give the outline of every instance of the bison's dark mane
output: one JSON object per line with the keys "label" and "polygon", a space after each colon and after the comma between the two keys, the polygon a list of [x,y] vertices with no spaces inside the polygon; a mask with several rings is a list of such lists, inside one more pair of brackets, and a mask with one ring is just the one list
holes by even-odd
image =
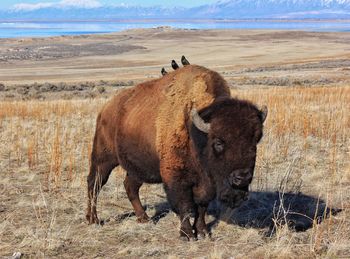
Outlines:
{"label": "bison's dark mane", "polygon": [[258,112],[258,116],[262,119],[261,117],[261,113],[257,106],[255,105],[251,102],[247,100],[242,100],[235,98],[219,98],[209,106],[199,111],[200,116],[204,119],[205,122],[209,122],[212,116],[213,115],[225,109],[225,107],[231,106],[231,112],[233,108],[236,112],[244,110],[247,111],[240,116],[247,116],[251,115],[248,113],[254,113]]}

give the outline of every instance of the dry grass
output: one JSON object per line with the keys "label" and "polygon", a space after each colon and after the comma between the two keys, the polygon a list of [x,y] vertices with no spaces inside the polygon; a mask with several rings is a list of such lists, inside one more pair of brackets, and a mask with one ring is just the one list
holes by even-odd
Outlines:
{"label": "dry grass", "polygon": [[[30,258],[58,257],[105,258],[167,257],[172,258],[226,258],[231,256],[237,258],[273,258],[350,257],[350,223],[349,216],[350,196],[348,192],[350,184],[349,142],[350,136],[350,86],[328,88],[324,87],[307,88],[234,90],[233,95],[252,100],[260,105],[265,104],[270,108],[265,128],[265,137],[260,145],[255,176],[252,187],[253,192],[249,201],[238,210],[223,212],[218,222],[214,215],[208,216],[208,222],[212,223],[213,239],[186,243],[178,240],[178,220],[173,212],[169,212],[161,185],[146,185],[141,188],[142,201],[146,205],[149,215],[162,214],[157,224],[137,224],[122,185],[124,172],[120,169],[115,170],[100,196],[98,209],[100,216],[107,221],[103,227],[90,226],[85,223],[86,193],[86,176],[88,172],[89,157],[97,112],[106,100],[100,99],[61,101],[20,101],[0,102],[0,256],[8,256],[18,250]],[[312,226],[305,231],[295,232],[284,223],[292,220],[300,222],[293,215],[308,219]],[[316,216],[327,207],[344,209],[341,213],[322,218]]]}

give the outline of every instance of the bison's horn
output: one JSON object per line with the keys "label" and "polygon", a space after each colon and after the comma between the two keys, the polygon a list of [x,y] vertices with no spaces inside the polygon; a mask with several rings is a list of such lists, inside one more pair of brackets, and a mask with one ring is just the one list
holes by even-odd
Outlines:
{"label": "bison's horn", "polygon": [[263,124],[266,119],[268,113],[268,109],[266,105],[263,105],[260,110],[261,114],[261,120]]}
{"label": "bison's horn", "polygon": [[191,111],[191,115],[193,124],[201,131],[205,133],[209,133],[210,127],[210,123],[206,123],[199,115],[195,107]]}

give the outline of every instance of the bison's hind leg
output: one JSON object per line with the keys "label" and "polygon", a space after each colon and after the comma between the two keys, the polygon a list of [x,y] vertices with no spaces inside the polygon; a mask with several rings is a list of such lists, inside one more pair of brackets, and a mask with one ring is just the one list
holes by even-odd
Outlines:
{"label": "bison's hind leg", "polygon": [[97,216],[97,208],[96,210],[97,202],[97,198],[101,188],[105,185],[108,180],[109,176],[111,172],[118,164],[114,159],[108,160],[104,159],[104,161],[100,161],[92,159],[90,168],[90,172],[87,178],[88,194],[88,202],[86,218],[90,225],[94,223],[99,224],[101,223]]}
{"label": "bison's hind leg", "polygon": [[141,203],[139,196],[139,190],[143,183],[143,182],[127,173],[127,174],[124,181],[124,186],[128,197],[134,209],[137,219],[138,223],[144,223],[149,221],[149,218],[144,209]]}

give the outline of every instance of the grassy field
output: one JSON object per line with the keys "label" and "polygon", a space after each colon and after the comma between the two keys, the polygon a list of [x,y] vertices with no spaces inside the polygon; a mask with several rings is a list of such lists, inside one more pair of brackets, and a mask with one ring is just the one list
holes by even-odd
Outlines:
{"label": "grassy field", "polygon": [[105,226],[88,225],[85,220],[86,198],[86,178],[89,166],[89,158],[97,113],[107,99],[98,96],[92,99],[54,100],[0,101],[0,256],[9,256],[18,251],[24,254],[24,258],[130,258],[147,257],[170,258],[232,258],[329,258],[350,258],[350,189],[350,85],[328,87],[258,88],[232,89],[232,95],[251,100],[260,105],[267,104],[269,112],[265,127],[265,134],[258,150],[257,164],[249,201],[236,210],[226,210],[222,208],[220,214],[216,213],[220,205],[212,204],[208,221],[213,233],[212,238],[195,242],[184,242],[178,239],[179,222],[175,214],[170,211],[161,185],[144,185],[141,189],[141,199],[153,221],[145,224],[137,224],[122,184],[125,172],[119,168],[115,170],[100,195],[98,209],[100,217],[105,220]]}

